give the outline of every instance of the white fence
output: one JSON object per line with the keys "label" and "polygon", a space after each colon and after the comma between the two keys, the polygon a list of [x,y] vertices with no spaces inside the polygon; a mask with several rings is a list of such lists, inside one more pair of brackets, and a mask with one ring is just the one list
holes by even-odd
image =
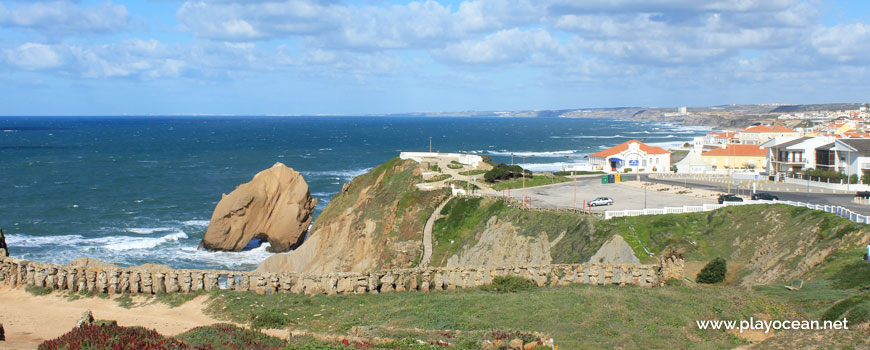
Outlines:
{"label": "white fence", "polygon": [[870,216],[862,215],[840,206],[820,205],[801,202],[772,200],[746,200],[742,202],[725,202],[722,204],[706,204],[699,206],[670,207],[649,209],[633,210],[605,211],[605,219],[610,219],[615,217],[653,215],[674,214],[710,211],[728,206],[738,205],[759,204],[784,204],[828,212],[848,219],[851,221],[858,223],[870,224]]}

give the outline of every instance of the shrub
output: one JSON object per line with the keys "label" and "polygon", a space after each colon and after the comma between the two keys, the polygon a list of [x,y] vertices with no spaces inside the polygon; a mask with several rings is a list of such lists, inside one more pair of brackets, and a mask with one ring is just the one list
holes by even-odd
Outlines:
{"label": "shrub", "polygon": [[493,183],[500,180],[507,180],[513,178],[523,177],[532,178],[532,172],[528,170],[525,170],[521,167],[517,165],[508,165],[501,163],[495,166],[484,174],[484,179],[486,182]]}
{"label": "shrub", "polygon": [[528,290],[535,288],[536,286],[534,282],[528,279],[516,276],[506,276],[502,277],[495,277],[492,283],[481,287],[482,290],[487,291],[503,293],[510,293]]}
{"label": "shrub", "polygon": [[207,326],[195,328],[175,337],[189,345],[193,346],[202,345],[202,346],[209,345],[216,350],[234,350],[238,349],[251,350],[267,350],[283,348],[286,344],[282,339],[266,335],[256,331],[242,328],[229,324],[216,324]]}
{"label": "shrub", "polygon": [[725,280],[725,276],[727,272],[727,264],[726,260],[720,257],[717,257],[706,265],[698,274],[696,280],[699,283],[703,283],[712,284],[719,283]]}
{"label": "shrub", "polygon": [[103,326],[89,325],[75,328],[58,338],[46,341],[38,346],[38,350],[71,349],[151,349],[156,350],[179,349],[211,349],[211,346],[206,345],[198,347],[191,347],[176,339],[164,337],[155,331],[139,327],[122,327],[115,325]]}

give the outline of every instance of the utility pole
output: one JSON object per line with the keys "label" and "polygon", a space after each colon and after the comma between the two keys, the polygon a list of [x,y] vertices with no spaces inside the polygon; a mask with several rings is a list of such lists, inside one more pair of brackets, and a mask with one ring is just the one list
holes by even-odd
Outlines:
{"label": "utility pole", "polygon": [[577,186],[576,188],[577,183],[575,174],[572,170],[571,174],[572,174],[574,188],[572,189],[574,190],[573,197],[573,207],[575,211],[576,213],[577,211],[577,205],[576,207],[577,201],[576,197],[577,193]]}
{"label": "utility pole", "polygon": [[429,153],[433,152],[432,151],[432,138],[430,135],[429,140]]}
{"label": "utility pole", "polygon": [[525,184],[524,186],[525,180],[525,162],[526,158],[533,157],[532,155],[526,156],[521,156],[517,155],[516,157],[524,159],[523,160],[523,164],[521,173],[522,179],[522,199],[524,207],[526,205]]}

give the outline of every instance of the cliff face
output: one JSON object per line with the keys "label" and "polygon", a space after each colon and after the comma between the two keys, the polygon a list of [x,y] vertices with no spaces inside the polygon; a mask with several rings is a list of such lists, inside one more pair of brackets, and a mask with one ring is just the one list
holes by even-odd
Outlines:
{"label": "cliff face", "polygon": [[215,209],[200,247],[210,250],[241,251],[254,237],[271,243],[270,252],[285,252],[301,242],[307,232],[317,200],[311,197],[307,184],[299,173],[281,163],[277,163],[272,167],[260,172],[249,182],[241,185],[228,195],[224,195]]}
{"label": "cliff face", "polygon": [[335,272],[360,272],[393,267],[416,267],[422,254],[422,239],[423,227],[436,206],[450,194],[447,190],[421,191],[414,186],[421,181],[420,171],[416,162],[394,158],[345,185],[342,190],[334,196],[315,222],[306,241],[294,251],[269,257],[258,267],[258,271],[322,273]]}

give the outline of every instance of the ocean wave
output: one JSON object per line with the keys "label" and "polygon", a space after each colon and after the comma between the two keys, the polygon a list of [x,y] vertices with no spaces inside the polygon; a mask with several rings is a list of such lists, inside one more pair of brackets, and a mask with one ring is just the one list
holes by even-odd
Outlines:
{"label": "ocean wave", "polygon": [[660,147],[667,150],[668,149],[681,146],[687,142],[691,143],[691,141],[670,141],[666,142],[649,142],[645,144],[652,146]]}
{"label": "ocean wave", "polygon": [[327,177],[343,179],[352,179],[356,177],[364,174],[368,172],[374,168],[368,167],[369,168],[353,169],[344,170],[324,171],[308,171],[302,172],[303,176],[308,177],[308,176],[315,177]]}
{"label": "ocean wave", "polygon": [[41,236],[22,234],[7,234],[5,237],[7,244],[11,247],[23,247],[28,248],[50,246],[74,246],[86,240],[82,235],[63,235]]}
{"label": "ocean wave", "polygon": [[159,227],[155,228],[129,228],[125,230],[125,231],[138,234],[152,234],[158,232],[162,232],[171,231],[175,230],[175,229],[167,227]]}
{"label": "ocean wave", "polygon": [[487,153],[491,155],[502,156],[511,156],[511,155],[527,157],[527,156],[544,157],[560,157],[566,155],[576,154],[579,151],[575,150],[565,150],[561,151],[542,151],[538,152],[530,151],[517,152],[501,151],[487,151]]}
{"label": "ocean wave", "polygon": [[576,139],[599,139],[622,138],[629,138],[629,137],[618,134],[614,135],[585,135],[563,136],[550,136],[550,138],[559,139],[565,138]]}
{"label": "ocean wave", "polygon": [[182,221],[181,224],[187,226],[193,226],[206,227],[210,224],[210,220],[188,220],[186,221]]}
{"label": "ocean wave", "polygon": [[195,261],[201,264],[203,263],[214,266],[222,266],[231,269],[243,269],[258,265],[274,253],[266,251],[271,245],[267,242],[258,247],[250,250],[238,252],[212,252],[198,249],[194,246],[184,246],[177,250],[170,251],[174,255],[171,259],[177,259]]}
{"label": "ocean wave", "polygon": [[525,169],[530,170],[534,172],[555,171],[561,171],[565,169],[570,168],[576,165],[581,164],[576,162],[555,162],[553,163],[534,163],[525,165]]}
{"label": "ocean wave", "polygon": [[337,192],[312,192],[311,195],[315,197],[323,197],[330,198]]}
{"label": "ocean wave", "polygon": [[177,242],[182,239],[188,239],[187,233],[180,231],[160,237],[154,238],[131,237],[119,236],[102,238],[101,240],[105,239],[108,242],[101,247],[103,248],[116,251],[137,250],[144,250],[154,248],[162,244],[172,242]]}

